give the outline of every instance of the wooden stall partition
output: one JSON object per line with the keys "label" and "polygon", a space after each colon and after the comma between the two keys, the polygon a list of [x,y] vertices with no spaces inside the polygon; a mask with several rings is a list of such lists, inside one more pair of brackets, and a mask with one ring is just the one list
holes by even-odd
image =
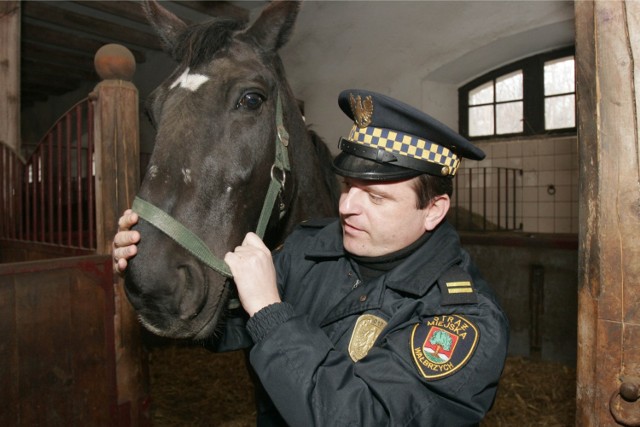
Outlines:
{"label": "wooden stall partition", "polygon": [[640,286],[640,147],[638,137],[639,130],[640,66],[640,3],[635,1],[575,1],[579,156],[580,170],[579,295],[577,390],[577,407],[576,426],[640,426]]}
{"label": "wooden stall partition", "polygon": [[[102,47],[95,55],[95,65],[97,73],[102,79],[90,96],[94,103],[95,118],[94,122],[95,156],[96,220],[97,254],[111,255],[112,239],[117,229],[117,221],[122,212],[131,205],[139,186],[139,133],[138,90],[131,82],[135,69],[135,60],[131,52],[121,45],[111,44]],[[146,354],[141,341],[141,327],[134,312],[125,295],[122,280],[119,276],[114,275],[116,376],[117,380],[117,394],[121,420],[129,422],[133,425],[149,424],[148,407],[149,385]]]}
{"label": "wooden stall partition", "polygon": [[116,392],[114,333],[113,319],[115,312],[111,257],[93,255],[46,261],[0,264],[0,372],[0,398],[3,408],[0,412],[0,426],[118,426],[118,405]]}

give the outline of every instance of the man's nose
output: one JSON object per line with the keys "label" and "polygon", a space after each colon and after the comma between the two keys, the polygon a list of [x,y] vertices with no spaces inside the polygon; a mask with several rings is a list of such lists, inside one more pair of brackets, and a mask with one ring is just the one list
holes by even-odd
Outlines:
{"label": "man's nose", "polygon": [[339,213],[343,215],[358,213],[360,204],[359,201],[359,191],[355,188],[351,188],[347,191],[343,192],[340,198],[339,209]]}

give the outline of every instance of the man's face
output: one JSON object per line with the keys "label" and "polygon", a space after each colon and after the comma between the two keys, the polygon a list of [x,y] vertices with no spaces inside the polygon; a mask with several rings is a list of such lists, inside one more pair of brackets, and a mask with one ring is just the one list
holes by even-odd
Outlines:
{"label": "man's face", "polygon": [[382,256],[406,247],[418,239],[429,228],[427,218],[431,205],[424,209],[417,209],[417,197],[414,187],[414,179],[399,181],[382,182],[361,180],[344,177],[339,209],[343,232],[343,240],[345,249],[352,254],[360,256]]}

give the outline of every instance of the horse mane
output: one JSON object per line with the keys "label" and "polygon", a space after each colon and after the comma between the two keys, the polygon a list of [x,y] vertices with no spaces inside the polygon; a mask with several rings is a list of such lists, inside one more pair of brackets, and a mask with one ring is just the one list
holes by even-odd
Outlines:
{"label": "horse mane", "polygon": [[246,22],[229,18],[215,18],[205,22],[189,26],[179,36],[174,46],[172,54],[178,61],[186,63],[189,67],[193,69],[210,60],[214,56],[216,52],[229,46],[234,33],[246,27]]}
{"label": "horse mane", "polygon": [[314,149],[315,154],[319,160],[324,177],[323,182],[327,189],[333,203],[334,204],[333,209],[337,214],[338,211],[338,204],[340,196],[340,187],[336,179],[335,173],[331,167],[333,156],[322,138],[313,130],[309,127],[307,127],[307,132]]}

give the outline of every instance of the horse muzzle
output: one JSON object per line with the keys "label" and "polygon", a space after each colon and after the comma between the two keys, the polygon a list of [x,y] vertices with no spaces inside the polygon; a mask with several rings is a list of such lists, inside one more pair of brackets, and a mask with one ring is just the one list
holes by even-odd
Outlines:
{"label": "horse muzzle", "polygon": [[229,286],[226,279],[201,263],[173,241],[157,231],[153,226],[142,220],[136,227],[143,237],[138,246],[138,254],[130,260],[125,279],[125,290],[129,300],[139,316],[142,324],[153,333],[162,336],[174,338],[203,338],[208,332],[213,333],[227,303]]}

